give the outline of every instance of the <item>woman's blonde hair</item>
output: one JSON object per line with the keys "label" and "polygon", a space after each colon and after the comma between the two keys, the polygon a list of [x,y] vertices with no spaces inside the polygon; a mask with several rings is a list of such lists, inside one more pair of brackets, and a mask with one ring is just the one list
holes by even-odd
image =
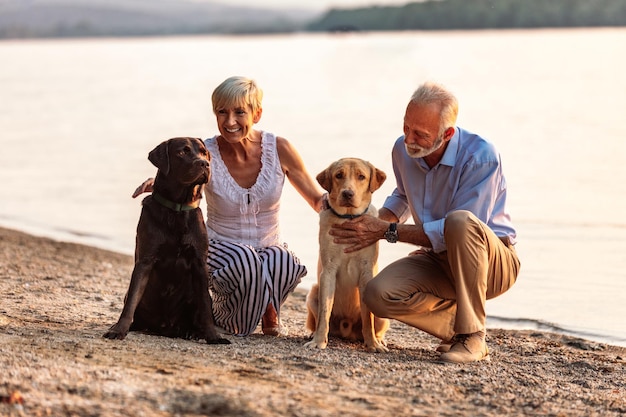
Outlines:
{"label": "woman's blonde hair", "polygon": [[221,109],[245,108],[250,110],[255,113],[262,108],[263,91],[254,80],[245,77],[237,76],[233,76],[224,81],[213,91],[212,98],[212,104],[214,113]]}

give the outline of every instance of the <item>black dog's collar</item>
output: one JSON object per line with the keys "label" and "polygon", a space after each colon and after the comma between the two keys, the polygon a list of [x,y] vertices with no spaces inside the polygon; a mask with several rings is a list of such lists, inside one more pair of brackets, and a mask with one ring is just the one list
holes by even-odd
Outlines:
{"label": "black dog's collar", "polygon": [[370,206],[368,203],[368,205],[365,210],[365,211],[359,214],[342,214],[344,215],[337,213],[328,203],[328,207],[331,212],[336,216],[340,218],[347,219],[354,219],[362,216],[368,212]]}
{"label": "black dog's collar", "polygon": [[182,204],[173,202],[165,198],[158,194],[153,192],[152,195],[155,201],[156,201],[165,207],[177,212],[194,210],[199,207],[200,203],[200,199],[194,201],[189,204]]}

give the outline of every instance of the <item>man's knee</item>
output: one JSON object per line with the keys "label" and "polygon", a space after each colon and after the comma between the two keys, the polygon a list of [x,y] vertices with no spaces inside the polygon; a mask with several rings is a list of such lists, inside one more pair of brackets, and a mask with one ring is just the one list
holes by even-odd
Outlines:
{"label": "man's knee", "polygon": [[455,237],[464,236],[469,231],[474,229],[480,222],[476,216],[472,212],[465,210],[457,210],[447,214],[444,225],[444,237],[457,236]]}
{"label": "man's knee", "polygon": [[475,221],[476,217],[472,212],[465,210],[457,210],[448,214],[445,219],[444,228],[444,233],[465,230],[469,224]]}

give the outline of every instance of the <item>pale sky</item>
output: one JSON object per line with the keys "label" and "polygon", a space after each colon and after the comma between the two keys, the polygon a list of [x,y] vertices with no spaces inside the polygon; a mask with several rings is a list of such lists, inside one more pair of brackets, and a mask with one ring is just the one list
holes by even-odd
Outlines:
{"label": "pale sky", "polygon": [[214,1],[230,5],[240,5],[260,7],[275,8],[305,9],[318,10],[324,10],[332,7],[339,8],[365,7],[370,6],[377,6],[402,5],[416,0],[257,0],[253,1],[249,0],[216,0]]}

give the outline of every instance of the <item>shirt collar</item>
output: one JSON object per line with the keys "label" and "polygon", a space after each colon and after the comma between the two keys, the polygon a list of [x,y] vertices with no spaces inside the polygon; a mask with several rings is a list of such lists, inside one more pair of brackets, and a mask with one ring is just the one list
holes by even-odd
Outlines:
{"label": "shirt collar", "polygon": [[455,132],[453,136],[449,141],[445,152],[439,164],[450,166],[454,166],[456,162],[456,157],[458,152],[460,139],[459,129],[455,127]]}
{"label": "shirt collar", "polygon": [[[444,165],[453,167],[456,163],[456,159],[460,144],[460,136],[459,129],[455,127],[455,132],[453,136],[449,141],[443,156],[439,163],[436,165]],[[422,170],[427,171],[431,169],[428,165],[424,160],[424,158],[418,158],[418,164]]]}

